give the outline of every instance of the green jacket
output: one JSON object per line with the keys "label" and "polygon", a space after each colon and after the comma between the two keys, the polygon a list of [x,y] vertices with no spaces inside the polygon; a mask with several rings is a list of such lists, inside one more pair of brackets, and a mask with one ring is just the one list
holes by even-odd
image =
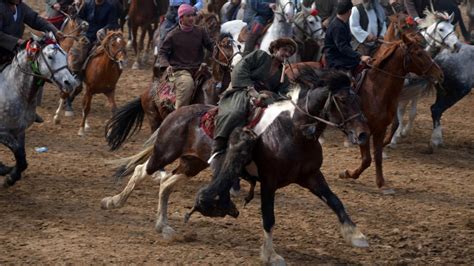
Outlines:
{"label": "green jacket", "polygon": [[246,88],[250,86],[256,86],[257,91],[263,87],[267,90],[277,93],[280,92],[285,93],[289,85],[289,80],[285,77],[284,83],[280,83],[282,67],[272,75],[270,75],[271,64],[273,59],[271,55],[262,50],[256,50],[246,56],[236,65],[231,74],[232,86],[234,89],[239,88]]}

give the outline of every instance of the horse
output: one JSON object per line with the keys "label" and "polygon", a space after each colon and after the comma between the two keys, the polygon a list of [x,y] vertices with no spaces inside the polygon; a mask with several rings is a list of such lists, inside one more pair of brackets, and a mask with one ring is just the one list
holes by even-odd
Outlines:
{"label": "horse", "polygon": [[85,130],[90,127],[87,121],[87,117],[90,111],[93,94],[101,93],[106,94],[113,114],[116,110],[115,95],[116,84],[123,70],[123,65],[126,61],[127,55],[125,47],[126,45],[122,32],[118,31],[108,31],[105,37],[100,41],[100,45],[92,54],[85,68],[85,75],[84,80],[85,88],[85,92],[82,103],[82,118],[78,135],[83,136],[85,135]]}
{"label": "horse", "polygon": [[[398,98],[402,89],[405,78],[408,73],[414,73],[419,76],[428,78],[433,82],[437,82],[443,79],[443,72],[430,56],[418,43],[414,38],[402,33],[400,41],[383,43],[374,56],[375,61],[368,70],[358,86],[358,93],[361,98],[363,113],[367,117],[372,137],[375,155],[374,155],[376,167],[376,183],[379,188],[385,194],[393,194],[394,190],[385,183],[382,166],[382,155],[384,144],[384,137],[388,126],[393,120],[396,110],[398,102]],[[370,153],[370,145],[368,141],[365,145],[360,145],[360,151],[362,156],[361,165],[355,170],[346,170],[340,174],[340,178],[348,178],[357,179],[364,170],[370,166],[372,159]]]}
{"label": "horse", "polygon": [[[268,49],[271,42],[279,38],[283,37],[287,37],[291,38],[293,33],[292,30],[292,23],[294,18],[295,8],[295,3],[291,0],[278,0],[276,6],[273,11],[275,15],[274,16],[273,21],[268,29],[264,34],[261,40],[259,48],[260,49],[268,52]],[[242,29],[247,26],[247,23],[240,20],[233,20],[225,23],[221,25],[221,33],[228,33],[232,35],[234,40],[238,40],[238,38]],[[235,66],[242,58],[241,54],[240,56],[235,56],[232,65]],[[244,50],[245,44],[239,42],[237,46],[239,49]],[[234,49],[234,54],[241,50]]]}
{"label": "horse", "polygon": [[320,61],[322,47],[321,42],[324,38],[325,34],[322,27],[322,21],[320,17],[316,13],[312,13],[311,9],[306,8],[302,5],[302,11],[297,13],[294,19],[293,28],[293,38],[298,44],[298,49],[295,55],[294,61],[299,62],[316,61]]}
{"label": "horse", "polygon": [[56,42],[51,34],[47,34],[40,39],[35,36],[26,44],[26,49],[22,50],[15,55],[12,63],[5,68],[0,74],[0,143],[6,146],[13,152],[16,163],[15,167],[9,167],[0,163],[0,175],[5,176],[0,182],[4,188],[14,185],[17,181],[21,179],[21,174],[27,167],[27,163],[25,149],[25,139],[26,131],[34,122],[36,110],[36,103],[38,88],[42,86],[45,80],[49,80],[54,84],[62,91],[69,93],[78,83],[67,67],[66,53]]}
{"label": "horse", "polygon": [[[262,214],[264,229],[264,242],[262,250],[262,258],[264,262],[284,262],[283,258],[274,251],[272,241],[272,229],[275,223],[274,212],[274,203],[275,191],[290,184],[295,183],[310,190],[314,194],[323,200],[338,216],[344,238],[354,246],[363,247],[369,246],[365,237],[351,220],[337,196],[331,191],[320,169],[322,162],[322,149],[317,139],[328,123],[334,125],[350,136],[353,141],[362,144],[367,140],[369,132],[359,106],[358,96],[350,90],[350,79],[345,73],[322,70],[307,69],[291,87],[288,95],[290,99],[270,104],[254,129],[255,133],[259,136],[252,157],[258,168],[259,180],[261,184]],[[168,116],[154,135],[154,143],[150,143],[143,151],[120,162],[128,164],[118,175],[133,174],[124,190],[115,196],[102,198],[101,207],[107,209],[122,207],[135,187],[148,176],[152,174],[179,158],[179,164],[170,174],[160,178],[159,204],[155,229],[166,238],[171,238],[176,233],[168,223],[167,212],[169,195],[175,188],[208,167],[212,140],[200,127],[201,116],[214,107],[206,105],[192,105],[181,108]],[[239,215],[234,204],[233,208],[224,210],[219,215]],[[223,189],[229,191],[228,187]]]}
{"label": "horse", "polygon": [[[157,89],[162,80],[155,77],[150,87],[143,92],[140,96],[120,108],[117,112],[108,122],[105,127],[106,136],[107,142],[111,150],[116,150],[130,137],[139,130],[145,117],[147,120],[152,133],[159,128],[162,122],[168,114],[168,112],[162,112],[156,103]],[[211,68],[212,70],[212,78],[205,80],[201,86],[195,92],[192,103],[200,103],[216,105],[219,99],[218,96],[220,92],[226,89],[230,82],[230,78],[231,64],[233,56],[233,41],[231,36],[223,34],[215,44],[213,51]]]}
{"label": "horse", "polygon": [[[454,33],[456,28],[452,23],[453,19],[453,15],[449,15],[439,12],[431,12],[427,11],[426,21],[419,26],[422,28],[421,34],[426,41],[427,45],[426,51],[433,51],[434,57],[438,54],[440,49],[447,49],[455,53],[459,50],[461,46],[459,40]],[[397,110],[398,123],[394,123],[393,127],[396,131],[390,141],[390,146],[394,148],[401,138],[407,136],[413,126],[417,111],[417,103],[420,98],[426,95],[430,95],[434,88],[425,79],[417,81],[409,88],[404,89],[401,94],[399,106]],[[442,143],[440,128],[433,132],[430,147],[435,148]],[[410,105],[409,112],[408,121],[406,125],[403,124],[403,117],[408,104]],[[458,85],[448,85],[449,90],[455,90],[462,87]],[[463,93],[468,93],[469,90],[463,92],[458,96],[454,96],[455,91],[451,92],[453,97],[464,97]],[[450,107],[444,107],[443,111],[437,115],[440,119],[442,112]],[[437,91],[443,91],[444,89],[438,87]],[[434,128],[436,129],[435,121],[433,121]],[[438,64],[443,68],[442,63]],[[443,99],[443,94],[439,95]]]}
{"label": "horse", "polygon": [[[163,0],[159,2],[157,7],[154,0],[147,0],[143,1],[135,0],[131,0],[128,15],[130,30],[132,33],[132,44],[136,57],[135,63],[132,65],[132,69],[140,69],[147,60],[147,56],[149,52],[152,43],[154,30],[153,23],[156,26],[159,16],[158,10],[166,10],[168,3],[168,1]],[[144,53],[143,50],[145,47],[144,43],[145,35],[148,33],[149,40]],[[137,44],[138,29],[141,28],[142,32],[139,43]]]}

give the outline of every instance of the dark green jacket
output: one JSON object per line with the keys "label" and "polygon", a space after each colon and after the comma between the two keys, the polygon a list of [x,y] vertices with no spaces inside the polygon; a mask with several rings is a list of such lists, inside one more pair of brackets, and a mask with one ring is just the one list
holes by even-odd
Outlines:
{"label": "dark green jacket", "polygon": [[280,92],[284,93],[287,89],[289,85],[289,80],[285,77],[284,83],[280,83],[282,67],[272,75],[270,75],[271,64],[273,59],[271,55],[262,50],[256,50],[246,56],[236,65],[231,74],[232,84],[232,88],[246,88],[253,85],[258,91],[261,87],[265,87],[268,90],[272,91],[276,93]]}

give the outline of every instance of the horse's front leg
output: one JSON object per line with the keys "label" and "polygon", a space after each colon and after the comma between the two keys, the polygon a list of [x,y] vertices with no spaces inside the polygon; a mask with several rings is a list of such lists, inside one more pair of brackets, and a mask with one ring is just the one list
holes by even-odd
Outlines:
{"label": "horse's front leg", "polygon": [[60,116],[60,112],[61,112],[64,105],[65,99],[62,97],[66,97],[62,95],[60,96],[59,105],[55,113],[53,120],[54,120],[54,124],[60,124],[60,120],[61,120]]}
{"label": "horse's front leg", "polygon": [[21,179],[21,174],[25,169],[26,171],[27,165],[25,147],[25,132],[22,132],[16,139],[10,135],[3,137],[1,142],[7,146],[14,154],[16,164],[6,176],[3,182],[3,187],[7,188],[15,184],[19,180]]}
{"label": "horse's front leg", "polygon": [[115,89],[114,87],[113,91],[105,94],[107,98],[111,109],[112,115],[114,115],[116,113],[117,107],[115,99]]}
{"label": "horse's front leg", "polygon": [[89,129],[90,127],[87,121],[87,117],[90,111],[91,107],[92,98],[92,94],[90,92],[86,91],[86,92],[83,99],[82,106],[83,110],[82,114],[82,118],[78,135],[83,136],[85,135],[85,130]]}
{"label": "horse's front leg", "polygon": [[344,179],[348,178],[357,179],[359,178],[362,172],[370,166],[372,160],[370,150],[370,139],[363,145],[359,145],[362,158],[361,160],[361,164],[357,169],[352,171],[350,170],[345,170],[344,172],[340,173],[339,177]]}
{"label": "horse's front leg", "polygon": [[411,100],[410,108],[408,114],[408,120],[406,125],[403,129],[402,127],[401,136],[404,137],[408,136],[408,135],[413,127],[414,121],[416,117],[417,113],[417,109],[418,97],[415,98]]}
{"label": "horse's front leg", "polygon": [[376,170],[376,183],[378,187],[382,190],[383,194],[393,194],[394,192],[392,188],[387,187],[384,179],[383,168],[383,139],[385,135],[385,131],[382,133],[374,133],[373,135],[374,155]]}
{"label": "horse's front leg", "polygon": [[279,255],[275,251],[273,247],[273,227],[275,223],[274,207],[275,189],[268,187],[262,181],[261,188],[261,210],[263,222],[264,232],[264,242],[261,248],[261,258],[264,263],[268,263],[272,265],[285,265],[285,260]]}
{"label": "horse's front leg", "polygon": [[308,189],[326,203],[336,214],[341,224],[341,232],[345,240],[350,244],[355,247],[368,247],[368,243],[366,238],[352,221],[349,216],[346,212],[344,206],[340,200],[330,189],[322,173],[319,170],[316,175],[305,178],[301,178],[298,182],[298,184]]}

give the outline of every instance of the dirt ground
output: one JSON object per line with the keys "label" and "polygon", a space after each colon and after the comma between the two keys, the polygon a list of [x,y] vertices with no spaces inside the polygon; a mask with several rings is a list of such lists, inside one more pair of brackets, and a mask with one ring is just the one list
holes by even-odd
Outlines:
{"label": "dirt ground", "polygon": [[[111,114],[104,96],[95,96],[90,119],[92,128],[85,137],[78,137],[80,98],[74,104],[77,116],[63,119],[61,125],[54,125],[52,118],[58,102],[58,88],[46,86],[43,104],[37,111],[46,119],[45,123],[32,126],[27,133],[27,153],[29,164],[23,179],[12,188],[0,190],[0,264],[107,263],[155,264],[160,263],[205,264],[260,264],[259,251],[263,236],[260,215],[258,186],[256,199],[243,209],[243,195],[235,199],[241,211],[239,218],[213,219],[195,215],[187,226],[183,222],[184,215],[192,207],[195,192],[209,180],[209,171],[203,172],[173,194],[170,200],[170,224],[179,234],[176,240],[167,241],[154,231],[158,184],[148,180],[138,187],[123,208],[105,211],[100,209],[100,199],[120,192],[127,180],[118,183],[112,178],[113,168],[106,164],[108,160],[128,156],[140,150],[143,141],[149,133],[147,126],[118,152],[109,152],[105,143],[103,126]],[[275,249],[290,264],[444,264],[448,263],[471,264],[474,258],[474,175],[474,93],[471,93],[443,116],[445,146],[432,154],[425,153],[431,132],[431,121],[429,109],[434,97],[425,98],[419,106],[419,113],[413,133],[395,149],[388,149],[389,159],[384,161],[384,172],[396,191],[396,195],[382,196],[375,186],[375,173],[373,165],[356,182],[337,179],[339,171],[358,166],[360,156],[356,147],[344,148],[342,144],[342,133],[330,129],[326,134],[324,173],[331,187],[343,202],[352,218],[368,238],[370,247],[366,249],[353,248],[347,245],[340,234],[336,217],[325,204],[307,191],[294,185],[278,191],[276,201]],[[121,105],[131,100],[146,88],[152,74],[149,64],[147,69],[138,71],[127,68],[120,79],[117,90],[117,103]],[[1,146],[0,157],[2,161],[12,163],[12,156]],[[36,153],[34,147],[48,146],[49,152]],[[243,193],[249,189],[244,184]]]}

